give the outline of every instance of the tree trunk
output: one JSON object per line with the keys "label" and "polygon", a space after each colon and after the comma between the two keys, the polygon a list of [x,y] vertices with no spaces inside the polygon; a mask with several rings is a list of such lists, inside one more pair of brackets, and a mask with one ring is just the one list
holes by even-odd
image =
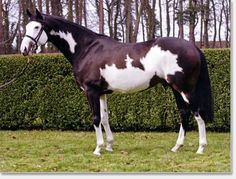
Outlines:
{"label": "tree trunk", "polygon": [[182,39],[184,38],[184,34],[183,21],[183,0],[179,0],[179,6],[178,19],[179,33],[179,38],[183,38]]}
{"label": "tree trunk", "polygon": [[75,8],[75,22],[81,25],[82,25],[83,13],[83,0],[75,0],[75,4],[74,2]]}
{"label": "tree trunk", "polygon": [[223,10],[224,8],[225,23],[226,24],[225,37],[226,44],[225,47],[228,48],[229,46],[229,34],[230,30],[229,23],[230,18],[229,20],[230,12],[229,4],[228,0],[224,0],[226,1],[223,1],[224,6]]}
{"label": "tree trunk", "polygon": [[62,5],[60,1],[61,0],[51,0],[51,11],[52,15],[58,16],[62,16],[63,12],[62,14]]}
{"label": "tree trunk", "polygon": [[173,0],[173,11],[172,24],[172,31],[173,29],[172,33],[173,32],[172,36],[175,37],[175,16],[176,18],[175,9],[177,8],[176,5],[176,0]]}
{"label": "tree trunk", "polygon": [[203,0],[201,0],[200,3],[200,10],[201,8],[200,13],[201,18],[200,27],[200,48],[202,48],[203,42],[203,29],[204,15],[204,7]]}
{"label": "tree trunk", "polygon": [[100,34],[104,34],[104,15],[103,4],[103,0],[99,0],[99,32]]}
{"label": "tree trunk", "polygon": [[10,29],[9,20],[9,5],[8,3],[10,2],[6,2],[3,4],[3,8],[4,7],[2,11],[3,11],[3,15],[4,23],[3,30],[4,28],[3,32],[5,43],[4,41],[5,53],[7,54],[11,52],[11,46],[10,41],[11,41],[10,37],[9,33],[10,35],[9,27]]}
{"label": "tree trunk", "polygon": [[83,12],[84,21],[84,25],[87,29],[87,11],[86,0],[83,0],[83,10],[84,14]]}
{"label": "tree trunk", "polygon": [[213,14],[214,26],[214,32],[213,41],[212,48],[215,48],[215,45],[217,33],[217,29],[216,14],[216,9],[214,0],[211,0],[213,10]]}
{"label": "tree trunk", "polygon": [[[219,18],[220,16],[219,20],[218,33],[218,37],[220,45],[220,48],[222,48],[221,34],[221,29],[222,23],[223,19],[222,21],[223,17],[222,18],[223,14],[223,8],[222,6],[220,13],[220,14]],[[222,3],[224,3],[223,0]]]}
{"label": "tree trunk", "polygon": [[41,13],[42,11],[42,0],[37,0],[38,4],[38,9]]}
{"label": "tree trunk", "polygon": [[[143,4],[144,6],[143,0],[141,0],[141,2],[138,9],[136,9],[136,19],[134,27],[134,31],[133,38],[132,42],[136,42],[137,41],[137,37],[139,29],[140,20],[143,10]],[[136,5],[138,5],[138,0],[136,0]]]}
{"label": "tree trunk", "polygon": [[132,18],[132,0],[126,0],[125,3],[125,15],[126,19],[125,17],[126,31],[126,42],[129,43],[132,41],[132,33],[133,29],[132,24],[133,23]]}
{"label": "tree trunk", "polygon": [[167,32],[167,37],[171,36],[170,35],[170,21],[169,8],[169,0],[166,0],[166,18]]}
{"label": "tree trunk", "polygon": [[0,54],[4,54],[4,43],[3,28],[4,30],[3,23],[3,14],[2,9],[3,7],[2,0],[0,0]]}
{"label": "tree trunk", "polygon": [[45,5],[46,3],[46,14],[49,14],[50,12],[50,5],[49,0],[46,0]]}
{"label": "tree trunk", "polygon": [[114,28],[113,33],[113,37],[118,40],[119,39],[118,36],[118,19],[120,12],[120,6],[121,2],[119,1],[120,0],[116,1],[116,10],[114,18],[114,25],[113,23]]}
{"label": "tree trunk", "polygon": [[73,22],[73,4],[72,0],[68,0],[68,15],[67,19],[72,22]]}
{"label": "tree trunk", "polygon": [[209,0],[206,0],[206,3],[204,9],[205,13],[204,11],[205,16],[204,21],[204,32],[203,36],[204,46],[205,48],[209,48],[209,44],[208,33],[209,28],[208,30],[209,18]]}
{"label": "tree trunk", "polygon": [[195,6],[195,1],[191,0],[189,0],[189,13],[190,11],[189,16],[189,41],[193,43],[195,43],[195,37],[194,33],[195,29],[195,10],[196,4]]}
{"label": "tree trunk", "polygon": [[162,23],[162,7],[161,0],[159,0],[159,14],[160,22],[159,20],[160,28],[160,36],[162,37],[163,36]]}

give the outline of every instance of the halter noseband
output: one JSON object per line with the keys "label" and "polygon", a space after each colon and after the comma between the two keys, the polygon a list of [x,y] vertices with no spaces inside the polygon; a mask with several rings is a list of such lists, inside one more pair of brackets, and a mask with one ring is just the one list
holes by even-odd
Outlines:
{"label": "halter noseband", "polygon": [[29,38],[33,41],[34,41],[35,45],[34,43],[35,49],[36,51],[38,48],[38,42],[42,34],[43,30],[43,28],[41,28],[39,32],[35,38],[32,37],[28,35],[24,35]]}

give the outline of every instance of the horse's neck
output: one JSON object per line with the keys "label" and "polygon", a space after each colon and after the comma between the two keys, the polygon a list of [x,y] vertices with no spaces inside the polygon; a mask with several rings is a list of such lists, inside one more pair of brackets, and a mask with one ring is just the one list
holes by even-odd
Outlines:
{"label": "horse's neck", "polygon": [[53,24],[50,24],[50,30],[48,33],[49,38],[48,40],[54,44],[64,55],[68,60],[71,64],[72,63],[75,56],[80,56],[78,55],[84,51],[82,50],[87,48],[88,42],[93,40],[95,35],[96,34],[91,31],[87,30],[82,27],[81,28],[76,26],[71,25],[64,22],[61,23],[63,28],[59,29],[55,29]]}

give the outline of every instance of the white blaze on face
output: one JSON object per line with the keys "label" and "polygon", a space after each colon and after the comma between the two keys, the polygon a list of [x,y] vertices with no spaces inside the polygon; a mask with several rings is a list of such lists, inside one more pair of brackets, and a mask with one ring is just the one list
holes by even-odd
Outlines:
{"label": "white blaze on face", "polygon": [[126,63],[126,68],[122,69],[118,69],[113,63],[111,66],[105,65],[105,69],[100,69],[101,75],[107,82],[109,86],[108,88],[116,92],[123,92],[121,93],[130,92],[135,92],[149,88],[150,81],[155,74],[160,78],[167,80],[167,75],[173,75],[177,72],[182,72],[183,70],[179,65],[178,67],[177,60],[178,56],[168,51],[161,50],[161,48],[156,45],[147,52],[146,56],[141,58],[140,61],[144,68],[144,70],[137,67],[132,66],[132,60],[127,54]]}
{"label": "white blaze on face", "polygon": [[[41,23],[40,23],[36,21],[33,21],[29,22],[26,26],[26,31],[25,35],[27,35],[33,38],[34,39],[36,38],[40,31],[42,27]],[[35,45],[33,40],[26,36],[25,36],[22,41],[21,45],[21,49],[20,47],[22,54],[25,50],[25,48],[28,52],[30,50],[29,48],[31,47],[30,44],[34,44]],[[38,44],[36,45],[43,45],[47,42],[48,38],[46,32],[43,30],[41,35],[40,36],[38,40]]]}
{"label": "white blaze on face", "polygon": [[66,33],[61,31],[57,32],[56,33],[53,29],[50,33],[52,35],[57,35],[62,39],[64,39],[68,43],[71,53],[74,53],[75,51],[75,47],[77,44],[74,39],[71,33],[70,32],[66,32]]}

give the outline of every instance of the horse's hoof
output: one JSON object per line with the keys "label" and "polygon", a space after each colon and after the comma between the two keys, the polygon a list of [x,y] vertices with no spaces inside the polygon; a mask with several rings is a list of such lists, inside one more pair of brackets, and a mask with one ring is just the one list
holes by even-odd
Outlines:
{"label": "horse's hoof", "polygon": [[204,154],[204,151],[206,144],[202,144],[204,145],[200,145],[196,153],[197,154]]}
{"label": "horse's hoof", "polygon": [[195,153],[201,155],[205,153],[202,151],[198,151]]}
{"label": "horse's hoof", "polygon": [[111,152],[114,150],[110,147],[106,147],[106,151]]}
{"label": "horse's hoof", "polygon": [[93,152],[94,155],[99,157],[100,155],[101,157],[101,153],[96,151]]}
{"label": "horse's hoof", "polygon": [[179,148],[183,146],[184,145],[180,145],[177,144],[170,150],[175,153],[179,150]]}
{"label": "horse's hoof", "polygon": [[108,142],[106,147],[106,151],[112,152],[113,151],[112,147],[113,141],[112,142]]}
{"label": "horse's hoof", "polygon": [[175,147],[174,147],[170,150],[175,153],[178,151]]}

